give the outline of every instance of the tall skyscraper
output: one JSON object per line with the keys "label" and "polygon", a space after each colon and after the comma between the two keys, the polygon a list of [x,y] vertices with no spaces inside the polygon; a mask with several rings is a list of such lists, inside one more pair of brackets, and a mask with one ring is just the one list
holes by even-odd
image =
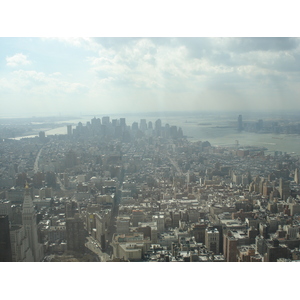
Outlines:
{"label": "tall skyscraper", "polygon": [[70,136],[72,135],[72,125],[67,125],[67,135]]}
{"label": "tall skyscraper", "polygon": [[147,130],[147,124],[146,119],[141,119],[140,122],[140,129],[143,133],[144,132]]}
{"label": "tall skyscraper", "polygon": [[105,116],[103,117],[102,118],[102,125],[109,125],[110,123],[110,117],[109,116]]}
{"label": "tall skyscraper", "polygon": [[45,135],[45,131],[40,131],[39,134],[39,139],[42,141],[44,141],[46,136]]}
{"label": "tall skyscraper", "polygon": [[10,235],[9,222],[8,215],[0,215],[0,262],[11,262],[12,260],[12,252],[11,248]]}
{"label": "tall skyscraper", "polygon": [[162,124],[161,120],[159,119],[155,121],[155,128],[156,136],[161,136]]}
{"label": "tall skyscraper", "polygon": [[285,200],[289,197],[291,193],[290,192],[290,182],[287,180],[283,180],[281,177],[279,180],[279,191],[281,199]]}
{"label": "tall skyscraper", "polygon": [[100,118],[98,118],[94,117],[91,121],[91,124],[92,128],[100,128],[101,124],[101,122]]}
{"label": "tall skyscraper", "polygon": [[12,261],[15,262],[34,262],[34,258],[30,247],[29,246],[29,240],[27,236],[26,235],[24,227],[21,225],[12,225],[10,229],[10,236],[12,251]]}
{"label": "tall skyscraper", "polygon": [[132,129],[133,131],[137,131],[139,128],[138,127],[138,123],[137,122],[133,122],[132,125]]}
{"label": "tall skyscraper", "polygon": [[84,252],[85,248],[85,233],[83,223],[78,214],[74,214],[76,215],[72,218],[67,218],[66,220],[66,224],[67,244],[67,249],[70,250],[80,252]]}
{"label": "tall skyscraper", "polygon": [[242,131],[243,130],[243,126],[242,115],[239,115],[238,118],[238,131]]}
{"label": "tall skyscraper", "polygon": [[38,243],[37,227],[36,218],[36,214],[28,185],[26,185],[22,213],[22,221],[24,229],[29,241],[29,246],[33,254],[34,261],[37,262],[41,261],[43,257],[43,249],[42,245]]}
{"label": "tall skyscraper", "polygon": [[294,176],[294,180],[298,185],[299,183],[299,169],[297,168],[296,167]]}
{"label": "tall skyscraper", "polygon": [[120,118],[120,125],[124,130],[126,127],[126,119],[124,118]]}

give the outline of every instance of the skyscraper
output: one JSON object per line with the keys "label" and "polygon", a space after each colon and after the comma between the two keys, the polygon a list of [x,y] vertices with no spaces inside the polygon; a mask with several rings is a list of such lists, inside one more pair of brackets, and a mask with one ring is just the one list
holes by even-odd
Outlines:
{"label": "skyscraper", "polygon": [[39,139],[40,141],[44,141],[45,139],[45,131],[40,131],[39,134]]}
{"label": "skyscraper", "polygon": [[67,125],[67,135],[70,136],[72,135],[72,125]]}
{"label": "skyscraper", "polygon": [[155,128],[156,136],[161,136],[162,123],[160,119],[159,119],[155,121]]}
{"label": "skyscraper", "polygon": [[84,252],[85,248],[85,233],[83,223],[84,222],[80,219],[78,214],[75,214],[74,218],[67,218],[66,220],[66,224],[67,244],[67,249],[70,250],[80,252]]}
{"label": "skyscraper", "polygon": [[298,185],[299,183],[299,169],[297,168],[296,167],[294,176],[294,180]]}
{"label": "skyscraper", "polygon": [[0,262],[11,262],[12,260],[12,252],[11,248],[10,235],[9,222],[8,215],[0,215]]}
{"label": "skyscraper", "polygon": [[290,182],[287,180],[283,180],[283,178],[280,178],[279,181],[279,191],[281,199],[286,200],[290,195]]}
{"label": "skyscraper", "polygon": [[109,125],[110,123],[110,117],[109,116],[105,116],[103,117],[102,118],[102,125]]}
{"label": "skyscraper", "polygon": [[36,213],[34,208],[33,203],[28,186],[29,185],[26,185],[23,205],[22,216],[22,221],[24,229],[29,241],[29,246],[33,254],[34,261],[37,262],[41,261],[43,257],[43,250],[42,245],[38,243],[37,227],[36,218]]}
{"label": "skyscraper", "polygon": [[147,130],[147,124],[146,119],[141,119],[140,122],[140,129],[143,133],[144,132]]}
{"label": "skyscraper", "polygon": [[243,129],[242,115],[239,115],[238,118],[238,131],[242,131]]}

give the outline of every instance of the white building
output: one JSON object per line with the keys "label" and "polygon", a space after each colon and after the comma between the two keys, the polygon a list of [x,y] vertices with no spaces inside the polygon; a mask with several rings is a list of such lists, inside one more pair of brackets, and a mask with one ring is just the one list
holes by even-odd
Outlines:
{"label": "white building", "polygon": [[20,225],[12,225],[10,229],[10,235],[12,254],[12,261],[15,262],[33,262],[34,258],[31,250],[29,246],[29,240],[26,235],[24,227]]}

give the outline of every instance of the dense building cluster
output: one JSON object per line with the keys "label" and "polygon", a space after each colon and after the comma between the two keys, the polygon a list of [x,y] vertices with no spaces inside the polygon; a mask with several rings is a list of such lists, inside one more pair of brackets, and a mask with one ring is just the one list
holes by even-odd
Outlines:
{"label": "dense building cluster", "polygon": [[259,262],[298,261],[300,256],[300,195],[299,174],[300,162],[298,156],[277,152],[265,156],[264,150],[256,147],[238,148],[214,147],[207,141],[190,142],[183,134],[182,130],[173,125],[165,124],[159,119],[153,124],[144,119],[127,126],[125,118],[112,119],[104,117],[93,119],[85,124],[80,123],[74,128],[68,124],[65,135],[46,136],[43,131],[35,138],[16,140],[5,139],[0,142],[0,207],[1,245],[0,260],[5,261],[146,261],[169,262]]}
{"label": "dense building cluster", "polygon": [[267,120],[260,119],[256,121],[243,121],[243,119],[242,115],[239,115],[238,120],[238,129],[239,131],[243,131],[261,133],[287,134],[300,134],[300,124],[297,118],[294,120],[290,115],[289,118],[284,119],[272,120]]}

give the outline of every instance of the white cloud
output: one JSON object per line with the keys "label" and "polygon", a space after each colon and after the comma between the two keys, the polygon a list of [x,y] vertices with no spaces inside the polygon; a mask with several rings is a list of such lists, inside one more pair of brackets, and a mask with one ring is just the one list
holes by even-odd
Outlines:
{"label": "white cloud", "polygon": [[64,97],[67,95],[75,95],[81,96],[88,92],[88,87],[82,83],[76,82],[72,82],[65,80],[61,80],[60,76],[56,73],[47,74],[43,72],[31,71],[19,70],[17,71],[11,72],[9,77],[5,78],[0,78],[0,89],[2,92],[6,91],[13,95],[18,96],[21,98],[30,98],[43,97],[43,99],[55,99],[58,97]]}
{"label": "white cloud", "polygon": [[[268,103],[272,101],[279,89],[289,102],[291,97],[296,98],[299,93],[298,83],[300,76],[300,50],[293,41],[286,40],[286,45],[282,45],[275,40],[267,40],[224,38],[183,39],[169,38],[157,39],[151,38],[56,38],[44,44],[39,56],[33,58],[34,52],[30,56],[38,67],[37,71],[22,69],[22,64],[30,63],[27,57],[20,53],[7,58],[7,65],[20,67],[13,72],[8,72],[0,81],[0,90],[8,97],[13,95],[17,99],[32,99],[48,101],[49,107],[58,101],[70,104],[67,109],[72,109],[83,102],[92,109],[128,109],[153,110],[156,106],[160,109],[193,109],[194,104],[209,107],[215,103],[215,107],[221,106],[226,99],[226,109],[237,108],[240,99],[260,107],[262,99],[270,99]],[[57,49],[57,42],[61,43]],[[272,45],[267,44],[273,41]]]}
{"label": "white cloud", "polygon": [[45,37],[41,39],[44,40],[52,40],[61,42],[75,47],[82,48],[85,50],[87,50],[97,52],[101,47],[93,38],[87,37]]}
{"label": "white cloud", "polygon": [[6,61],[8,66],[13,67],[22,66],[31,64],[31,61],[27,59],[27,56],[21,53],[18,53],[10,57],[6,57]]}

